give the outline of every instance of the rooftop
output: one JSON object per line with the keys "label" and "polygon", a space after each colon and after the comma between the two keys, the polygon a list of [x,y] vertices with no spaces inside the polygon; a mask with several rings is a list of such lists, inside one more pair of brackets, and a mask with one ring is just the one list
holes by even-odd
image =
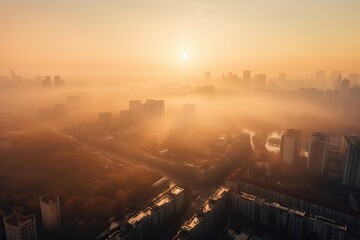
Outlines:
{"label": "rooftop", "polygon": [[300,210],[292,208],[290,208],[289,211],[290,212],[296,215],[303,217],[305,216],[305,211]]}
{"label": "rooftop", "polygon": [[175,195],[177,195],[184,191],[184,189],[178,186],[174,186],[176,187],[172,188],[171,193]]}
{"label": "rooftop", "polygon": [[137,213],[128,219],[128,223],[132,225],[134,225],[138,223],[139,223],[152,214],[152,209],[149,207],[146,208],[146,209]]}
{"label": "rooftop", "polygon": [[344,136],[345,141],[350,145],[356,145],[360,146],[360,135],[347,135],[349,136]]}
{"label": "rooftop", "polygon": [[163,196],[159,199],[154,202],[155,205],[159,207],[165,204],[170,202],[172,200],[169,196],[165,195]]}
{"label": "rooftop", "polygon": [[240,196],[250,201],[255,201],[256,200],[256,196],[243,192],[238,193],[240,194]]}
{"label": "rooftop", "polygon": [[58,201],[58,195],[54,193],[47,193],[47,194],[40,196],[40,201],[43,202],[48,203],[46,204],[54,203]]}
{"label": "rooftop", "polygon": [[213,207],[214,207],[214,203],[210,202],[211,201],[207,201],[203,204],[202,208],[202,212],[204,213],[212,211]]}
{"label": "rooftop", "polygon": [[223,187],[221,187],[210,197],[211,199],[216,201],[220,199],[224,196],[224,194],[228,192],[230,189],[227,187],[221,186]]}
{"label": "rooftop", "polygon": [[316,138],[314,139],[325,141],[329,140],[329,135],[327,133],[319,132],[314,132],[311,137],[312,138]]}
{"label": "rooftop", "polygon": [[24,216],[16,212],[13,213],[5,217],[4,220],[7,223],[13,226],[15,226],[17,227],[31,222],[35,220],[34,215],[30,215]]}
{"label": "rooftop", "polygon": [[267,204],[281,210],[288,211],[289,209],[289,208],[282,205],[278,203],[274,202],[266,202],[266,204]]}
{"label": "rooftop", "polygon": [[188,221],[183,224],[182,229],[187,230],[185,231],[190,231],[196,227],[203,219],[204,217],[200,215],[196,214]]}
{"label": "rooftop", "polygon": [[348,230],[347,229],[347,225],[343,224],[327,218],[320,216],[311,214],[310,218],[320,222],[324,223],[328,225],[330,225],[344,231]]}
{"label": "rooftop", "polygon": [[191,240],[191,237],[188,232],[181,230],[176,234],[176,236],[171,239],[173,240]]}
{"label": "rooftop", "polygon": [[286,136],[292,136],[297,135],[301,133],[301,130],[293,129],[287,129],[287,131],[283,134]]}
{"label": "rooftop", "polygon": [[250,178],[244,177],[238,174],[232,174],[227,180],[234,182],[243,182],[262,188],[289,196],[306,201],[310,203],[325,207],[336,211],[356,217],[360,217],[360,211],[357,211],[348,207],[340,205],[339,204],[322,199],[305,194],[304,193],[288,189],[278,186],[263,182],[254,180]]}

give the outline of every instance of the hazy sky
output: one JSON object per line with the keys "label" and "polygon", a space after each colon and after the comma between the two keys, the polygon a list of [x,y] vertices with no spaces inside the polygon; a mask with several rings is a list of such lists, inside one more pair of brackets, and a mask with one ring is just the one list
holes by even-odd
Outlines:
{"label": "hazy sky", "polygon": [[[202,71],[207,69],[221,71],[249,69],[267,71],[295,71],[323,69],[328,70],[360,71],[360,0],[125,0],[0,0],[0,69],[18,68],[35,69],[88,69],[130,71]],[[189,58],[184,60],[181,56],[186,52]]]}

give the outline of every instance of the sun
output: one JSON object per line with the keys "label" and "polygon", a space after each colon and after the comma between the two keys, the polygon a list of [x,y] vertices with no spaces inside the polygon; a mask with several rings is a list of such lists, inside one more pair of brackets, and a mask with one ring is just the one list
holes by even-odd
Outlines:
{"label": "sun", "polygon": [[183,52],[181,56],[183,60],[187,60],[188,58],[189,57],[187,52]]}

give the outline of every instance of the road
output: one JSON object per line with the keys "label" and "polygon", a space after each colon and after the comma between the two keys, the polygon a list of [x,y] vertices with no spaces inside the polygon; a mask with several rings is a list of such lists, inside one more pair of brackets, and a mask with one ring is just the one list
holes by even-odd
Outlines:
{"label": "road", "polygon": [[142,162],[131,159],[101,148],[96,146],[95,145],[77,138],[57,129],[53,127],[51,128],[58,133],[72,141],[80,145],[87,150],[97,154],[102,157],[109,160],[109,161],[121,164],[126,165],[136,166],[155,173],[167,178],[172,182],[180,186],[190,189],[196,195],[200,196],[199,201],[204,202],[210,195],[216,191],[217,187],[213,186],[195,186],[192,182],[185,178],[180,175],[176,175],[172,173],[151,165],[145,162]]}

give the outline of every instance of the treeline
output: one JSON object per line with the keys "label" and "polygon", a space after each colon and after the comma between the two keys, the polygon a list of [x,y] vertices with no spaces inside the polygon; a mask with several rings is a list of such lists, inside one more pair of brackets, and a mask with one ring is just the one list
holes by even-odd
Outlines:
{"label": "treeline", "polygon": [[121,218],[124,211],[147,199],[152,193],[151,184],[157,180],[159,176],[136,167],[114,165],[95,153],[90,152],[74,142],[51,131],[44,130],[13,136],[14,146],[8,151],[0,152],[0,214],[9,212],[15,207],[23,213],[35,213],[40,223],[40,216],[39,195],[52,190],[60,195],[63,228],[57,233],[55,239],[89,239],[96,235],[107,225],[110,218]]}

